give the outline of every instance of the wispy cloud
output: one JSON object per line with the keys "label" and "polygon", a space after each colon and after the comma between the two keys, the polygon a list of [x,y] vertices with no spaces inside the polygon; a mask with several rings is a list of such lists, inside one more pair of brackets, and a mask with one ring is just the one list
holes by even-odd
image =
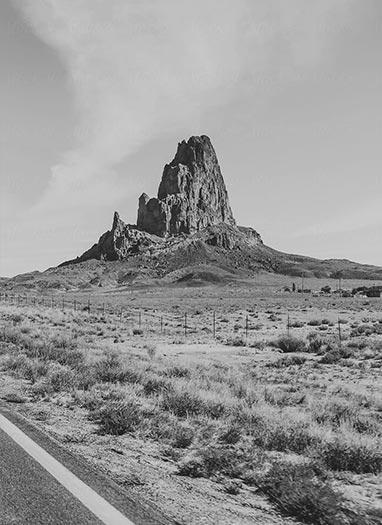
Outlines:
{"label": "wispy cloud", "polygon": [[253,98],[257,97],[256,84],[261,76],[265,78],[276,70],[287,70],[292,67],[311,67],[324,55],[323,51],[346,18],[352,0],[224,0],[50,0],[14,0],[15,4],[39,37],[56,50],[66,68],[78,115],[78,125],[75,131],[75,148],[62,154],[62,159],[52,168],[50,181],[39,202],[22,221],[37,230],[46,226],[48,215],[50,227],[54,224],[60,232],[70,227],[67,208],[71,208],[70,220],[74,223],[86,210],[96,213],[98,203],[110,199],[110,204],[122,191],[115,183],[114,168],[129,155],[147,142],[169,132],[179,131],[180,137],[202,131],[200,124],[206,112],[214,106],[225,105],[233,92],[237,96],[241,89],[253,89]]}
{"label": "wispy cloud", "polygon": [[336,27],[349,0],[287,0],[193,0],[192,4],[181,0],[24,0],[17,3],[39,36],[58,51],[67,69],[79,115],[75,149],[66,153],[62,162],[53,167],[49,192],[78,189],[78,184],[86,190],[98,175],[108,171],[146,141],[171,129],[190,130],[197,128],[201,117],[213,104],[224,104],[243,73],[251,73],[255,78],[276,66],[306,65],[316,61],[327,42],[331,27]]}

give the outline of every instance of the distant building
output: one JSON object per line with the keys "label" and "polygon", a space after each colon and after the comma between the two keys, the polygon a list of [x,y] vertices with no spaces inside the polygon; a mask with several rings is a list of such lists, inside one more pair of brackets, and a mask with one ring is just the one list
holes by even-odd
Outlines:
{"label": "distant building", "polygon": [[379,298],[382,296],[382,292],[380,288],[369,288],[366,292],[366,296],[370,298]]}

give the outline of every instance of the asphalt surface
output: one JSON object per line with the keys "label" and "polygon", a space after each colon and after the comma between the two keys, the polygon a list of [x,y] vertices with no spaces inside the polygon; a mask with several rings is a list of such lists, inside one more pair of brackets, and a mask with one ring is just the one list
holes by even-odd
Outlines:
{"label": "asphalt surface", "polygon": [[[98,518],[35,459],[5,431],[0,428],[0,525],[97,525],[106,523]],[[162,516],[158,510],[132,497],[126,491],[98,472],[84,461],[64,449],[4,404],[0,402],[0,414],[13,424],[35,443],[84,483],[125,516],[135,525],[171,525],[171,521]]]}
{"label": "asphalt surface", "polygon": [[103,524],[98,519],[64,488],[33,459],[6,434],[0,429],[0,525],[20,524],[51,525],[58,524]]}

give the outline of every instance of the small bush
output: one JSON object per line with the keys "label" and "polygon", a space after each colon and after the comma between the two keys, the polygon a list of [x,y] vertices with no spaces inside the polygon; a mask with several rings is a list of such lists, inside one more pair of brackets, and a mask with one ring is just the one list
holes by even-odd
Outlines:
{"label": "small bush", "polygon": [[305,323],[301,321],[292,321],[289,323],[289,327],[292,328],[301,328],[305,326]]}
{"label": "small bush", "polygon": [[303,453],[309,448],[316,444],[318,438],[312,434],[308,424],[301,422],[270,420],[263,419],[253,428],[253,433],[255,444],[268,450],[275,450],[283,452],[294,452],[299,454]]}
{"label": "small bush", "polygon": [[382,450],[378,443],[374,440],[359,436],[353,437],[335,436],[334,438],[323,441],[317,449],[320,456],[328,468],[337,471],[351,471],[357,473],[371,473],[376,474],[382,471]]}
{"label": "small bush", "polygon": [[322,364],[334,364],[338,362],[342,359],[346,359],[350,358],[354,356],[354,350],[351,348],[343,346],[337,346],[339,347],[330,348],[328,352],[318,361]]}
{"label": "small bush", "polygon": [[275,341],[271,345],[281,350],[285,353],[297,352],[301,352],[305,351],[306,347],[305,342],[301,339],[291,336],[285,335],[287,336],[281,336]]}
{"label": "small bush", "polygon": [[130,383],[138,382],[140,378],[138,373],[127,369],[117,353],[113,352],[110,352],[97,362],[94,366],[95,374],[98,381],[113,383],[124,382],[132,382]]}
{"label": "small bush", "polygon": [[171,383],[167,380],[162,379],[155,376],[150,377],[144,377],[143,382],[143,386],[145,395],[149,395],[161,393],[163,391],[171,388]]}
{"label": "small bush", "polygon": [[307,351],[310,353],[320,353],[323,346],[325,346],[325,341],[320,337],[319,337],[317,333],[312,333],[308,335],[308,342]]}
{"label": "small bush", "polygon": [[228,346],[241,347],[245,347],[247,344],[244,338],[240,337],[228,337],[225,343]]}
{"label": "small bush", "polygon": [[291,516],[310,524],[325,525],[344,525],[348,523],[342,511],[343,497],[334,491],[318,469],[311,465],[287,464],[273,464],[270,470],[258,483],[259,488],[271,499],[284,514]]}
{"label": "small bush", "polygon": [[187,425],[181,424],[177,424],[174,430],[173,437],[171,445],[176,448],[185,448],[189,447],[192,443],[194,438],[195,433],[192,427]]}
{"label": "small bush", "polygon": [[32,359],[28,358],[25,354],[14,355],[10,356],[4,361],[3,365],[4,369],[12,371],[16,375],[31,381],[33,384],[39,379],[47,374],[48,370],[48,364],[37,359]]}
{"label": "small bush", "polygon": [[320,364],[326,364],[330,365],[331,364],[335,364],[339,362],[341,358],[339,352],[335,351],[329,351],[331,352],[327,352],[319,361]]}
{"label": "small bush", "polygon": [[141,421],[142,416],[140,407],[135,399],[127,399],[123,401],[111,401],[107,402],[99,408],[96,409],[89,414],[90,419],[98,424],[101,432],[106,434],[121,435],[125,433],[134,431]]}
{"label": "small bush", "polygon": [[53,363],[50,368],[47,375],[47,380],[55,392],[72,389],[76,383],[76,378],[75,374],[73,370],[67,366],[61,365],[58,363]]}
{"label": "small bush", "polygon": [[139,328],[134,328],[132,332],[134,336],[135,335],[143,335],[143,330]]}
{"label": "small bush", "polygon": [[306,394],[302,392],[289,392],[282,389],[276,389],[265,389],[264,394],[264,400],[269,404],[281,407],[286,406],[303,404],[306,398]]}
{"label": "small bush", "polygon": [[204,398],[198,393],[191,392],[185,389],[174,387],[163,392],[162,396],[162,407],[179,417],[186,417],[192,415],[198,415],[202,414],[215,419],[222,417],[226,409],[224,402],[219,399],[214,399],[207,396]]}
{"label": "small bush", "polygon": [[218,441],[226,444],[233,445],[239,442],[242,436],[243,429],[236,423],[227,423],[226,426],[221,429],[218,436]]}
{"label": "small bush", "polygon": [[22,315],[18,314],[12,314],[9,316],[9,320],[15,324],[19,324],[21,323],[23,319]]}
{"label": "small bush", "polygon": [[314,320],[310,320],[307,324],[310,326],[320,326],[321,324],[321,320],[316,319]]}
{"label": "small bush", "polygon": [[202,477],[206,476],[206,472],[204,466],[203,458],[198,454],[194,451],[180,461],[178,465],[178,475],[194,478]]}
{"label": "small bush", "polygon": [[305,363],[307,359],[306,357],[302,356],[286,356],[288,357],[283,357],[266,365],[267,367],[276,368],[282,368],[291,366],[296,365],[301,365]]}
{"label": "small bush", "polygon": [[178,472],[180,475],[192,477],[210,477],[213,475],[219,474],[234,478],[239,476],[242,471],[241,457],[237,450],[222,446],[211,445],[190,453],[180,462]]}
{"label": "small bush", "polygon": [[190,415],[197,415],[202,413],[204,409],[204,402],[198,394],[189,392],[190,391],[171,388],[163,392],[162,403],[162,407],[179,417],[186,417]]}
{"label": "small bush", "polygon": [[165,371],[165,375],[169,377],[188,378],[189,378],[191,374],[189,369],[185,367],[181,366],[177,365],[179,366],[173,366],[169,368]]}
{"label": "small bush", "polygon": [[359,409],[359,407],[345,399],[339,398],[330,399],[325,403],[316,405],[313,409],[313,415],[316,421],[320,424],[329,424],[337,429],[343,423],[352,421],[357,416]]}

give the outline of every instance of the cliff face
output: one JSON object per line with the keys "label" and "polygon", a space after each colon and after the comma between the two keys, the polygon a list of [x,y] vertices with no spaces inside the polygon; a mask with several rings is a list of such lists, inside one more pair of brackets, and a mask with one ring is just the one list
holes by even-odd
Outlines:
{"label": "cliff face", "polygon": [[138,229],[160,236],[173,236],[181,234],[193,234],[205,228],[222,223],[234,226],[235,222],[229,202],[228,195],[215,151],[208,136],[192,137],[187,141],[179,143],[176,154],[172,162],[164,167],[162,178],[158,191],[158,197],[150,199],[145,193],[140,197],[137,224]]}

